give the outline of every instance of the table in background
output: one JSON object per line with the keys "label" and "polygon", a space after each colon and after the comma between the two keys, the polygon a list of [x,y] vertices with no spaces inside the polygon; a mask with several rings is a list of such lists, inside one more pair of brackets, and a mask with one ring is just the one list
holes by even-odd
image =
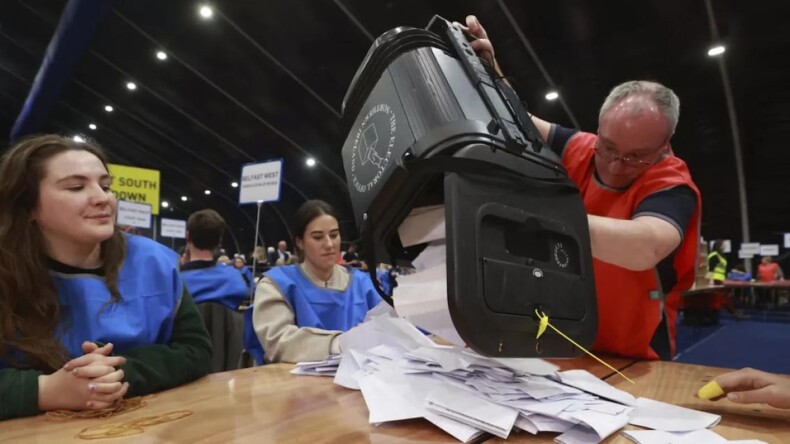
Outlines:
{"label": "table in background", "polygon": [[778,307],[778,297],[779,291],[783,290],[787,291],[790,290],[790,280],[781,280],[769,282],[729,280],[725,280],[721,285],[707,285],[695,286],[686,291],[682,292],[682,297],[704,297],[712,295],[719,291],[725,290],[729,292],[734,301],[742,301],[744,298],[750,301],[749,305],[754,303],[751,297],[736,297],[736,291],[754,290],[754,289],[770,291],[770,297],[773,301],[774,307]]}
{"label": "table in background", "polygon": [[[779,307],[779,297],[780,293],[786,293],[790,288],[790,280],[780,280],[768,282],[762,282],[758,281],[752,282],[732,280],[726,280],[724,283],[724,287],[730,291],[733,297],[735,297],[735,292],[739,290],[742,292],[748,289],[751,291],[756,290],[767,291],[769,298],[773,303],[773,308],[775,309]],[[765,301],[758,297],[754,305],[765,307]],[[748,298],[752,301],[751,297]]]}

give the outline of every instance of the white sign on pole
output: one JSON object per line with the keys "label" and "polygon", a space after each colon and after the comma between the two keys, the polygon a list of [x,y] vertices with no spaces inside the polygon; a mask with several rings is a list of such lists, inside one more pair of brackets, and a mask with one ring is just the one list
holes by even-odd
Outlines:
{"label": "white sign on pole", "polygon": [[[722,240],[722,253],[731,253],[732,249],[732,247],[731,240],[727,239],[726,240]],[[713,246],[716,241],[710,241],[709,246],[710,250],[712,251]]]}
{"label": "white sign on pole", "polygon": [[748,259],[753,258],[754,254],[748,251],[746,251],[740,250],[738,253],[738,257],[741,259]]}
{"label": "white sign on pole", "polygon": [[152,208],[150,204],[133,202],[122,200],[118,200],[117,205],[117,214],[116,223],[120,225],[126,225],[135,227],[148,229],[151,228],[151,220]]}
{"label": "white sign on pole", "polygon": [[784,247],[786,248],[790,248],[790,233],[785,233],[784,236]]}
{"label": "white sign on pole", "polygon": [[779,253],[779,248],[778,244],[774,244],[772,245],[761,245],[760,250],[760,255],[763,256],[777,256]]}
{"label": "white sign on pole", "polygon": [[251,203],[279,201],[280,197],[282,165],[282,160],[274,160],[261,163],[243,165],[241,173],[239,204],[244,204]]}
{"label": "white sign on pole", "polygon": [[179,238],[183,239],[186,238],[186,221],[182,220],[179,220],[163,218],[161,220],[161,226],[160,235],[163,237]]}
{"label": "white sign on pole", "polygon": [[742,243],[741,246],[740,251],[753,253],[753,255],[758,254],[760,254],[760,244],[758,243]]}

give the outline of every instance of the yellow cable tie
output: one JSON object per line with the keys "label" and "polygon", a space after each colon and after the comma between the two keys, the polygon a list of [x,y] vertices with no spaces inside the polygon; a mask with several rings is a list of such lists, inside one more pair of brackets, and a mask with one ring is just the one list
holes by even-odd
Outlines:
{"label": "yellow cable tie", "polygon": [[540,338],[540,336],[542,336],[546,329],[549,323],[549,319],[548,316],[543,315],[545,316],[540,317],[539,315],[539,328],[537,334],[536,339]]}
{"label": "yellow cable tie", "polygon": [[556,332],[562,337],[587,354],[611,370],[615,372],[634,385],[635,382],[610,365],[586,349],[562,332],[549,322],[549,317],[537,309],[536,308],[535,312],[539,319],[539,326],[536,338],[537,339],[541,337],[545,331],[547,326]]}

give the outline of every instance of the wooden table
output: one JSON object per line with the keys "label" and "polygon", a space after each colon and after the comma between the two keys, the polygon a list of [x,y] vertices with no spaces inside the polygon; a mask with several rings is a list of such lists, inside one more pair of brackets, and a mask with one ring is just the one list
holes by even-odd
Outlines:
{"label": "wooden table", "polygon": [[[458,441],[423,419],[389,423],[375,427],[368,424],[368,412],[360,392],[334,385],[331,378],[289,375],[292,366],[280,364],[214,374],[193,383],[158,394],[144,408],[106,420],[74,420],[63,423],[49,421],[43,416],[0,422],[0,442],[23,443],[87,443],[91,442],[112,444],[139,443],[325,443],[454,443]],[[107,422],[122,422],[176,410],[191,410],[193,415],[173,422],[147,427],[144,434],[94,441],[85,441],[74,437],[84,428]]]}
{"label": "wooden table", "polygon": [[[0,422],[0,442],[38,443],[87,442],[74,438],[85,427],[110,422],[122,422],[178,410],[191,410],[194,414],[174,422],[147,427],[143,434],[97,441],[109,443],[268,443],[453,443],[457,441],[423,419],[384,424],[375,428],[367,423],[368,412],[360,392],[350,390],[334,385],[331,378],[289,375],[290,365],[268,365],[260,367],[211,375],[194,383],[158,394],[142,409],[107,420],[74,420],[67,422],[51,422],[43,416]],[[630,359],[609,357],[608,361],[638,383],[633,385],[616,376],[607,377],[609,383],[633,394],[722,415],[722,422],[712,430],[728,439],[759,439],[771,443],[790,442],[790,412],[771,408],[739,405],[723,400],[715,403],[694,398],[696,390],[715,376],[729,370],[667,362],[634,362]],[[584,357],[567,360],[555,360],[563,369],[584,368],[604,379],[610,371],[590,358]],[[536,436],[523,433],[511,435],[507,442],[552,443],[556,434],[546,433]],[[631,443],[618,433],[604,442],[610,443]],[[484,435],[480,440],[488,443],[504,442]]]}
{"label": "wooden table", "polygon": [[[193,415],[177,421],[145,428],[144,434],[98,441],[112,443],[153,443],[157,442],[186,443],[300,442],[311,443],[379,442],[384,443],[414,442],[427,443],[450,443],[458,442],[438,428],[422,419],[385,424],[375,427],[368,424],[368,412],[360,392],[347,389],[334,385],[331,378],[294,376],[287,373],[293,366],[280,364],[214,374],[188,385],[157,394],[144,408],[106,420],[74,420],[66,422],[53,422],[42,416],[0,422],[0,442],[40,443],[61,442],[87,442],[74,437],[84,428],[109,422],[121,422],[178,410],[191,410]],[[600,377],[608,375],[612,371],[585,355],[579,358],[551,360],[562,369],[583,368]],[[620,370],[634,363],[632,358],[606,357],[606,361]],[[546,442],[551,442],[551,435],[546,435]]]}
{"label": "wooden table", "polygon": [[[640,362],[626,369],[624,373],[638,384],[632,385],[626,381],[609,378],[607,382],[638,397],[645,397],[692,409],[704,411],[722,416],[721,422],[710,430],[730,440],[758,439],[770,443],[790,443],[790,411],[765,406],[736,404],[726,400],[714,402],[699,399],[695,395],[699,388],[717,376],[733,370],[720,368],[684,364],[673,362],[651,361],[653,362]],[[615,442],[631,442],[619,436]]]}
{"label": "wooden table", "polygon": [[[560,367],[560,371],[564,371],[574,369],[584,369],[599,378],[604,379],[616,374],[607,367],[587,355],[580,356],[582,357],[567,359],[548,359],[548,361]],[[599,357],[613,367],[621,371],[636,363],[637,359],[610,355],[600,355]]]}

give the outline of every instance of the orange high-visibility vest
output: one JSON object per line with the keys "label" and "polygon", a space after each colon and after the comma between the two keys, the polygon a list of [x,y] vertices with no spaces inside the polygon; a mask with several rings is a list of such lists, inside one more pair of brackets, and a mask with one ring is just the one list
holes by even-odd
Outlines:
{"label": "orange high-visibility vest", "polygon": [[658,359],[658,355],[649,345],[663,315],[666,317],[672,356],[675,352],[676,319],[681,292],[691,287],[695,276],[701,212],[701,201],[700,194],[685,163],[671,152],[656,164],[649,167],[624,191],[613,190],[601,185],[594,177],[594,148],[597,136],[589,133],[578,133],[570,139],[563,153],[563,162],[571,178],[579,188],[588,214],[620,219],[631,219],[638,205],[650,194],[677,186],[689,186],[697,196],[695,211],[686,229],[682,243],[676,250],[673,265],[678,279],[672,289],[661,289],[656,270],[633,271],[594,259],[594,267],[599,315],[599,324],[597,338],[593,347],[595,351],[648,359]]}

